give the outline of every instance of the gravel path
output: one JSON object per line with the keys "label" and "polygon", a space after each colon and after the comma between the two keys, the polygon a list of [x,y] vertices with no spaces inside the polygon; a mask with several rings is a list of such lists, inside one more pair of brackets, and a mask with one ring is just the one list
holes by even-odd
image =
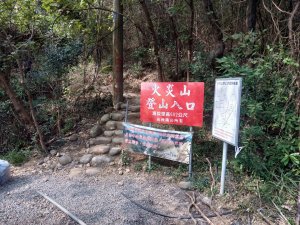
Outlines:
{"label": "gravel path", "polygon": [[145,224],[150,225],[167,224],[165,225],[178,224],[193,224],[192,221],[169,219],[150,213],[138,207],[124,197],[121,193],[125,193],[131,198],[144,206],[169,215],[188,215],[187,211],[189,203],[185,193],[174,184],[167,181],[166,177],[159,175],[159,173],[141,173],[130,172],[121,176],[116,172],[103,168],[103,173],[96,176],[92,176],[82,175],[75,178],[69,178],[67,170],[63,170],[53,173],[22,171],[15,172],[13,168],[13,178],[3,186],[0,186],[0,224],[6,225],[61,224],[77,224],[51,203],[46,200],[36,192],[37,190],[49,196],[89,225],[97,224],[140,225]]}

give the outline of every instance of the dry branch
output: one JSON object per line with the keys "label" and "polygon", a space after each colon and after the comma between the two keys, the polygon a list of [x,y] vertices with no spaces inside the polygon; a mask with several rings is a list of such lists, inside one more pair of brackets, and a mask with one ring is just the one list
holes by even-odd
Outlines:
{"label": "dry branch", "polygon": [[211,177],[212,181],[211,186],[211,194],[213,198],[213,192],[215,185],[215,181],[212,169],[212,167],[211,163],[207,157],[206,160],[208,162],[209,166],[209,170]]}
{"label": "dry branch", "polygon": [[221,216],[211,205],[204,201],[200,198],[200,201],[204,204],[210,208],[210,210],[212,210],[217,216],[220,220],[220,222],[221,220],[223,224],[226,224],[224,220],[223,220]]}
{"label": "dry branch", "polygon": [[197,209],[200,214],[208,223],[208,224],[213,225],[214,225],[204,213],[197,204],[196,201],[195,194],[193,191],[193,196],[192,196],[188,193],[185,194],[191,199],[191,205],[189,209],[190,211],[191,206],[193,206]]}
{"label": "dry branch", "polygon": [[262,217],[262,218],[268,225],[272,225],[273,223],[270,222],[265,215],[261,212],[261,208],[259,209],[257,209],[258,214]]}
{"label": "dry branch", "polygon": [[288,224],[290,224],[288,220],[284,215],[280,209],[274,202],[273,200],[272,202],[273,204],[280,214],[283,220]]}
{"label": "dry branch", "polygon": [[294,46],[293,43],[293,20],[298,9],[300,5],[300,1],[299,3],[298,1],[290,15],[289,20],[288,18],[288,23],[289,37],[290,45],[292,52],[293,56],[294,55],[296,51]]}

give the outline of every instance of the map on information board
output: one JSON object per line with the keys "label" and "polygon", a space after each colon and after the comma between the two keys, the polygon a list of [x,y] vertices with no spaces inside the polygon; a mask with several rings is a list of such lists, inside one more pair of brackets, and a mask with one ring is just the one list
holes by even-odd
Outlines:
{"label": "map on information board", "polygon": [[222,79],[216,79],[215,84],[214,108],[213,117],[213,124],[212,135],[217,138],[235,146],[239,145],[238,144],[238,138],[240,114],[241,89],[242,87],[242,78],[226,78]]}

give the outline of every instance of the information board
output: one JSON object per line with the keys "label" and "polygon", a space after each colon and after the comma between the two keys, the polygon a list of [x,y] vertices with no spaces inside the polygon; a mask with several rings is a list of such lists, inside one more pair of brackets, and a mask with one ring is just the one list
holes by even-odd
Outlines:
{"label": "information board", "polygon": [[124,143],[131,146],[131,151],[153,156],[167,159],[184,163],[189,164],[190,160],[190,156],[192,137],[192,132],[184,132],[164,130],[127,123],[123,123]]}
{"label": "information board", "polygon": [[216,79],[215,84],[214,104],[213,119],[212,135],[217,138],[225,142],[238,147],[238,136],[239,130],[240,110],[241,94],[242,82],[242,78],[225,78],[223,79]]}
{"label": "information board", "polygon": [[141,100],[140,104],[141,110],[141,121],[146,122],[150,122],[164,124],[171,124],[201,127],[203,122],[203,113],[204,91],[204,82],[143,82],[141,85]]}

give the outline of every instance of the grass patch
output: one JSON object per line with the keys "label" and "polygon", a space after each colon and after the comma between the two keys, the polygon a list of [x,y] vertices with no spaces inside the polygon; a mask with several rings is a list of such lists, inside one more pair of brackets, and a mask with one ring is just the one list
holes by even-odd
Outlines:
{"label": "grass patch", "polygon": [[139,172],[143,170],[143,163],[138,163],[134,164],[134,171]]}
{"label": "grass patch", "polygon": [[26,150],[28,149],[24,150],[14,150],[7,153],[3,155],[2,156],[3,159],[6,160],[13,165],[18,166],[19,166],[26,162],[29,158],[31,154],[30,150]]}
{"label": "grass patch", "polygon": [[129,166],[131,164],[132,160],[132,158],[130,156],[128,152],[124,151],[122,151],[121,156],[122,165],[125,166]]}
{"label": "grass patch", "polygon": [[147,164],[146,171],[150,173],[150,172],[155,171],[161,169],[161,165],[157,163],[154,163],[152,160],[151,162],[151,167],[149,170],[148,161]]}

